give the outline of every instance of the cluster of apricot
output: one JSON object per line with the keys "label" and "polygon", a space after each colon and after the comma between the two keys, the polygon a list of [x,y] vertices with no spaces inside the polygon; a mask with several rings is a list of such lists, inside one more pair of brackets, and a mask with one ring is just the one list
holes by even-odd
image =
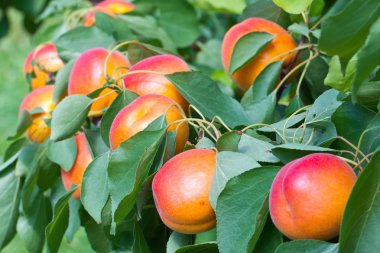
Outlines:
{"label": "cluster of apricot", "polygon": [[[110,129],[109,141],[111,150],[115,150],[125,141],[144,129],[161,115],[165,115],[169,131],[176,131],[176,155],[164,164],[155,176],[152,184],[153,196],[159,214],[163,222],[173,230],[183,233],[198,233],[213,228],[216,223],[215,213],[209,202],[209,195],[216,164],[216,150],[194,149],[183,152],[189,130],[185,118],[189,104],[165,75],[177,72],[191,71],[186,62],[174,55],[159,55],[148,57],[131,66],[127,57],[118,51],[111,51],[101,48],[93,48],[82,53],[76,60],[73,66],[68,83],[67,95],[81,94],[87,95],[101,88],[112,79],[117,89],[110,86],[102,90],[90,109],[90,115],[100,117],[116,98],[118,89],[127,89],[136,93],[140,96],[120,111],[114,119]],[[313,154],[294,161],[284,166],[275,179],[271,188],[269,199],[271,216],[274,223],[282,233],[293,239],[309,238],[326,240],[335,237],[338,233],[344,209],[356,178],[351,168],[342,160],[335,156],[326,154]],[[250,18],[232,27],[225,36],[222,48],[222,59],[225,69],[229,72],[232,54],[235,46],[239,39],[252,32],[266,32],[274,35],[274,39],[256,56],[240,69],[230,75],[242,90],[247,90],[254,82],[257,77],[274,59],[283,61],[283,68],[287,68],[294,61],[296,44],[292,37],[281,27],[270,21],[258,18]],[[55,106],[53,102],[53,87],[54,74],[64,65],[53,44],[48,43],[38,47],[29,54],[25,63],[25,71],[31,83],[32,91],[24,100],[20,107],[20,116],[23,110],[31,112],[33,122],[27,131],[28,138],[35,143],[41,143],[49,136],[50,130],[46,121]],[[77,156],[72,169],[67,172],[62,170],[62,179],[67,191],[73,184],[80,185],[86,168],[93,159],[84,134],[80,133],[75,136],[77,147]],[[115,14],[123,7],[129,10],[134,6],[117,6],[114,0],[115,5],[106,7],[106,14],[111,8]],[[73,193],[75,198],[80,199],[80,188]],[[104,6],[97,5],[94,10],[101,11]],[[34,111],[35,108],[43,109]]]}

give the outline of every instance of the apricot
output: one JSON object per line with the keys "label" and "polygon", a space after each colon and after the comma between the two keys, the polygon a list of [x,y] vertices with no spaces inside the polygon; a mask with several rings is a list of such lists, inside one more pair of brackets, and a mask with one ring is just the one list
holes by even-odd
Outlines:
{"label": "apricot", "polygon": [[134,10],[135,6],[131,3],[123,0],[105,0],[107,1],[102,1],[96,4],[94,8],[94,10],[89,11],[87,14],[82,17],[82,24],[87,27],[92,26],[95,22],[95,12],[101,12],[113,17],[117,14],[125,14],[130,12]]}
{"label": "apricot", "polygon": [[[186,111],[188,103],[176,88],[164,75],[147,73],[139,73],[126,76],[124,79],[124,87],[140,95],[153,94],[158,94],[166,96],[172,99],[176,102]],[[178,57],[173,55],[158,55],[149,57],[139,62],[131,67],[129,71],[135,71],[146,70],[158,72],[165,74],[171,74],[177,72],[191,71],[189,67],[185,61]]]}
{"label": "apricot", "polygon": [[[166,113],[166,117],[167,125],[177,120],[182,119],[184,114],[180,107],[176,107],[174,101],[164,96],[154,94],[150,94],[139,97],[120,111],[115,117],[110,129],[110,137],[109,135],[110,145],[112,150],[116,149],[120,144],[144,129],[155,120]],[[182,151],[188,138],[188,125],[186,122],[179,125],[177,124],[173,124],[167,128],[168,131],[173,131],[177,130],[176,137],[176,152],[178,153]]]}
{"label": "apricot", "polygon": [[309,239],[328,240],[333,238],[338,235],[345,207],[353,187],[356,181],[356,176],[351,167],[338,157],[330,154],[321,153],[319,154],[312,154],[296,160],[289,163],[282,168],[275,178],[271,187],[269,198],[269,206],[271,218],[278,229],[289,238],[294,239]]}
{"label": "apricot", "polygon": [[53,95],[54,85],[47,85],[34,90],[25,97],[21,104],[19,108],[19,117],[21,116],[23,111],[25,110],[30,113],[33,113],[32,109],[37,110],[41,109],[44,111],[32,114],[32,123],[26,131],[26,134],[31,141],[38,144],[43,142],[50,134],[51,130],[45,122],[45,120],[51,118],[50,112],[54,109],[55,105],[53,102]]}
{"label": "apricot", "polygon": [[60,58],[57,51],[56,47],[53,43],[49,42],[49,43],[42,44],[37,47],[30,52],[27,56],[24,63],[24,73],[27,77],[32,89],[36,89],[43,86],[47,85],[51,81],[49,75],[54,73],[64,66],[63,62]]}
{"label": "apricot", "polygon": [[205,149],[195,149],[186,151],[175,156],[163,165],[154,178],[152,184],[153,195],[156,207],[161,218],[165,225],[175,231],[186,234],[193,234],[202,232],[210,229],[214,227],[216,223],[216,219],[215,214],[209,202],[209,195],[216,164],[216,156],[215,152]]}
{"label": "apricot", "polygon": [[71,169],[68,171],[61,169],[61,175],[62,181],[67,191],[71,189],[73,183],[80,186],[74,192],[72,196],[76,199],[80,200],[81,189],[80,185],[81,185],[83,178],[84,173],[87,167],[93,159],[91,152],[87,143],[86,136],[82,133],[75,135],[75,139],[77,147],[77,153],[75,161]]}
{"label": "apricot", "polygon": [[[78,94],[87,95],[104,86],[107,81],[104,75],[104,66],[106,58],[109,52],[105,49],[101,48],[93,48],[82,53],[75,62],[69,78],[68,87],[68,95]],[[125,73],[130,65],[126,57],[119,52],[115,51],[108,60],[106,70],[108,76],[115,79]],[[109,88],[106,88],[98,95],[98,99],[91,105],[90,112],[102,114],[102,110],[110,106],[117,96],[117,92]]]}
{"label": "apricot", "polygon": [[[297,46],[293,38],[280,26],[268,20],[260,18],[249,18],[233,26],[225,35],[222,45],[222,62],[225,69],[236,83],[245,91],[248,90],[258,76],[270,63],[281,60],[284,60],[283,64],[283,68],[288,67],[292,60],[295,54],[295,52],[290,53],[280,57],[274,58],[279,55],[297,47]],[[253,59],[234,73],[230,73],[230,65],[231,59],[235,45],[240,38],[252,32],[263,32],[275,35],[274,39]]]}

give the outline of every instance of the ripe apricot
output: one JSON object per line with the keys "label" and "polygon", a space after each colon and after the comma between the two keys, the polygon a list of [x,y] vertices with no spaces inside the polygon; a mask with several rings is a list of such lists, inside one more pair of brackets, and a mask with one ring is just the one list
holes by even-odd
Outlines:
{"label": "ripe apricot", "polygon": [[[101,48],[93,48],[82,53],[75,62],[69,78],[68,87],[68,95],[78,94],[87,95],[104,86],[107,81],[104,74],[104,66],[106,58],[109,52],[105,49]],[[122,75],[130,65],[126,57],[119,52],[115,51],[109,58],[106,69],[107,74],[112,78],[116,78]],[[98,96],[98,100],[93,103],[90,109],[90,112],[102,114],[102,110],[110,106],[117,96],[116,92],[109,88],[105,88]]]}
{"label": "ripe apricot", "polygon": [[53,43],[49,42],[49,43],[42,44],[37,47],[30,52],[27,56],[24,63],[24,73],[27,77],[32,89],[36,89],[43,86],[47,85],[50,81],[49,74],[53,74],[63,67],[64,63],[60,58],[57,51],[56,47]]}
{"label": "ripe apricot", "polygon": [[[263,71],[266,66],[275,61],[284,60],[283,64],[283,68],[288,67],[295,53],[294,52],[278,57],[279,55],[297,47],[296,43],[290,35],[280,26],[268,20],[260,18],[249,18],[233,26],[225,35],[222,46],[222,62],[225,69],[236,83],[245,91],[252,85],[259,74]],[[268,44],[265,47],[257,56],[242,67],[233,74],[230,73],[230,65],[234,47],[240,38],[252,32],[263,32],[275,35],[274,39]]]}
{"label": "ripe apricot", "polygon": [[[84,173],[87,167],[93,159],[92,155],[88,146],[85,134],[81,133],[77,135],[76,134],[75,139],[77,147],[77,153],[75,161],[71,169],[68,171],[61,169],[61,175],[62,181],[67,191],[69,191],[73,183],[76,185],[80,185],[82,182]],[[73,192],[73,197],[76,199],[80,199],[81,188],[80,186]]]}
{"label": "ripe apricot", "polygon": [[[124,84],[126,88],[140,95],[153,94],[158,94],[166,96],[174,100],[186,111],[188,103],[172,83],[163,75],[148,73],[139,73],[126,76],[124,79]],[[185,61],[178,57],[173,55],[158,55],[149,57],[137,63],[130,68],[130,71],[135,71],[146,70],[158,72],[165,74],[171,74],[177,72],[191,71],[189,67]]]}
{"label": "ripe apricot", "polygon": [[199,233],[210,229],[214,227],[216,223],[215,214],[209,202],[209,195],[216,164],[216,156],[215,152],[205,149],[195,149],[186,151],[175,156],[163,165],[154,178],[152,184],[153,195],[157,210],[163,222],[171,229],[180,233],[191,234]]}
{"label": "ripe apricot", "polygon": [[282,168],[275,178],[270,191],[269,200],[270,215],[274,223],[279,230],[288,237],[292,239],[309,239],[328,240],[333,238],[338,235],[345,207],[356,180],[356,176],[351,167],[338,157],[328,154],[321,153],[319,154],[312,154],[296,160],[289,163]]}
{"label": "ripe apricot", "polygon": [[[173,100],[161,95],[151,94],[139,97],[120,111],[116,116],[110,128],[110,145],[113,150],[117,148],[120,144],[144,129],[157,118],[166,113],[166,120],[168,124],[178,120],[182,119],[184,114],[182,110],[176,106]],[[188,137],[188,124],[186,123],[179,124],[174,124],[168,127],[168,131],[175,131],[177,128],[176,143],[176,153],[181,152],[183,149]]]}
{"label": "ripe apricot", "polygon": [[105,0],[107,1],[102,1],[98,3],[94,6],[94,10],[89,11],[89,12],[82,17],[82,24],[87,27],[92,26],[95,22],[95,12],[101,12],[113,17],[117,14],[125,14],[130,12],[134,10],[135,6],[131,3],[123,0]]}
{"label": "ripe apricot", "polygon": [[54,109],[55,106],[53,102],[53,94],[54,86],[50,85],[47,85],[34,90],[25,97],[21,104],[19,108],[19,118],[24,110],[30,113],[33,113],[32,109],[36,110],[39,108],[43,110],[43,112],[34,113],[32,116],[32,123],[27,130],[26,134],[31,141],[35,143],[42,143],[50,134],[50,129],[44,120],[51,118],[50,112]]}

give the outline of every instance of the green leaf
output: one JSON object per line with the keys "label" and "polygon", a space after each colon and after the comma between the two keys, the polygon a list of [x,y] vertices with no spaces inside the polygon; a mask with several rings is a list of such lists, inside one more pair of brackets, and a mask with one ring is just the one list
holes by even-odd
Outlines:
{"label": "green leaf", "polygon": [[238,144],[240,140],[241,136],[239,133],[233,131],[231,132],[224,133],[220,138],[219,137],[216,143],[216,147],[219,152],[224,151],[229,151],[238,152]]}
{"label": "green leaf", "polygon": [[30,170],[33,164],[33,161],[38,152],[38,145],[34,144],[28,144],[28,145],[21,149],[21,151],[16,163],[15,172],[16,176],[21,176],[27,174]]}
{"label": "green leaf", "polygon": [[335,111],[342,103],[338,98],[339,92],[335,90],[331,89],[322,94],[321,96],[316,99],[314,103],[308,111],[306,117],[305,122],[308,126],[319,127],[324,128],[331,120],[331,116]]}
{"label": "green leaf", "polygon": [[245,110],[249,117],[250,117],[250,121],[254,123],[272,123],[275,115],[275,109],[277,102],[276,97],[277,99],[277,95],[275,91],[262,99],[254,102],[245,107]]}
{"label": "green leaf", "polygon": [[310,29],[305,25],[307,24],[299,23],[294,23],[288,27],[288,30],[297,34],[303,35],[304,36],[308,38],[309,38]]}
{"label": "green leaf", "polygon": [[313,0],[273,0],[274,3],[287,12],[291,14],[299,14],[306,10],[311,4]]}
{"label": "green leaf", "polygon": [[32,123],[32,116],[28,111],[24,110],[23,110],[21,115],[19,118],[17,127],[16,132],[13,136],[8,137],[7,140],[14,140],[20,137],[29,127]]}
{"label": "green leaf", "polygon": [[317,253],[338,253],[338,244],[335,244],[327,242],[314,240],[296,240],[294,241],[293,241],[281,244],[276,250],[275,253],[289,253],[298,252]]}
{"label": "green leaf", "polygon": [[380,51],[378,47],[380,40],[380,19],[378,19],[372,26],[369,33],[364,45],[360,50],[357,55],[357,65],[356,63],[357,68],[356,75],[353,88],[353,98],[356,99],[357,97],[356,95],[361,85],[363,85],[364,80],[368,78],[373,70],[380,64]]}
{"label": "green leaf", "polygon": [[[380,137],[378,133],[380,126],[380,118],[378,113],[377,116],[374,112],[364,107],[359,105],[355,105],[350,102],[344,102],[337,110],[333,115],[332,120],[336,127],[338,135],[342,136],[348,140],[355,145],[357,145],[360,137],[363,134],[365,134],[360,147],[361,151],[367,154],[374,151],[380,144]],[[352,148],[347,145],[343,143],[340,143],[340,148],[343,149],[349,150]]]}
{"label": "green leaf", "polygon": [[132,209],[135,204],[137,195],[143,182],[147,176],[165,132],[165,129],[161,129],[154,131],[144,131],[140,132],[121,144],[121,146],[112,152],[108,168],[108,183],[112,201],[112,207],[115,222],[121,221]]}
{"label": "green leaf", "polygon": [[101,217],[102,211],[108,199],[109,194],[107,178],[107,172],[110,156],[110,151],[95,158],[88,166],[84,174],[82,183],[81,192],[81,200],[84,207],[91,216],[97,223],[101,223]]}
{"label": "green leaf", "polygon": [[346,68],[345,73],[343,76],[341,63],[338,56],[333,56],[329,64],[329,70],[327,75],[324,81],[325,85],[329,86],[335,89],[343,92],[350,91],[351,91],[355,76],[357,69],[356,71],[357,61],[357,57],[355,56],[351,58]]}
{"label": "green leaf", "polygon": [[21,181],[20,177],[16,177],[13,169],[10,168],[0,173],[0,207],[1,205],[0,214],[0,220],[2,221],[2,225],[0,227],[0,249],[2,249],[13,237],[15,233],[17,220],[19,215],[20,189],[21,191]]}
{"label": "green leaf", "polygon": [[223,69],[223,67],[221,59],[221,53],[222,41],[218,39],[211,39],[203,43],[199,43],[198,46],[200,47],[200,51],[197,53],[196,58],[196,63],[201,65],[206,66],[214,70],[219,70]]}
{"label": "green leaf", "polygon": [[101,135],[105,143],[109,146],[109,132],[113,121],[118,112],[131,102],[139,96],[135,93],[125,89],[122,93],[121,92],[113,102],[104,115],[101,122]]}
{"label": "green leaf", "polygon": [[231,59],[229,70],[230,73],[234,73],[238,70],[256,57],[273,39],[274,35],[268,33],[260,32],[253,32],[245,35],[239,39],[234,47]]}
{"label": "green leaf", "polygon": [[193,238],[192,240],[192,235],[178,233],[178,232],[173,231],[171,234],[167,243],[167,248],[166,252],[169,253],[174,253],[179,249],[185,246],[190,245],[192,244]]}
{"label": "green leaf", "polygon": [[60,102],[57,106],[53,112],[52,116],[51,129],[52,127],[51,139],[54,141],[58,141],[63,140],[69,137],[74,135],[80,128],[85,120],[91,107],[92,101],[89,97],[82,95],[73,95],[67,97]]}
{"label": "green leaf", "polygon": [[[176,46],[180,48],[189,46],[197,39],[200,34],[199,23],[198,25],[197,14],[194,8],[187,1],[167,0],[165,1],[156,1],[160,14],[158,17],[158,22],[162,28],[166,29],[165,30],[176,45]],[[186,32],[182,33],[184,28],[186,28]]]}
{"label": "green leaf", "polygon": [[327,57],[319,56],[310,62],[308,69],[305,75],[306,84],[308,85],[311,95],[314,100],[318,97],[324,92],[330,88],[324,84],[324,81],[327,75],[329,70],[328,61],[326,58]]}
{"label": "green leaf", "polygon": [[54,212],[53,219],[47,226],[45,231],[46,235],[47,247],[48,252],[54,253],[58,252],[60,245],[66,230],[68,226],[69,220],[69,212],[70,214],[69,205],[69,200],[76,188],[72,189],[66,194],[60,198],[54,207]]}
{"label": "green leaf", "polygon": [[49,222],[51,218],[52,214],[52,210],[50,202],[47,198],[43,196],[42,192],[39,192],[36,196],[32,204],[30,212],[25,213],[25,215],[20,217],[17,224],[17,232],[24,243],[26,247],[30,253],[37,253],[42,252],[45,241],[45,227]]}
{"label": "green leaf", "polygon": [[191,3],[197,7],[200,8],[204,9],[208,11],[212,11],[229,13],[233,13],[237,14],[241,13],[245,6],[245,1],[243,0],[237,0],[233,1],[227,0],[190,0]]}
{"label": "green leaf", "polygon": [[55,40],[55,44],[59,51],[66,51],[72,53],[80,53],[90,48],[94,48],[98,47],[107,48],[111,46],[115,41],[111,36],[95,26],[87,28],[88,27],[77,27],[65,33]]}
{"label": "green leaf", "polygon": [[70,138],[61,141],[55,142],[49,142],[48,147],[48,157],[52,162],[56,163],[61,166],[61,168],[65,170],[65,171],[69,171],[72,167],[76,159],[77,153],[77,147],[76,142],[74,137],[70,137]]}
{"label": "green leaf", "polygon": [[217,243],[211,242],[207,242],[209,243],[205,243],[193,245],[185,246],[174,252],[176,253],[211,253],[219,253]]}
{"label": "green leaf", "polygon": [[279,162],[279,159],[275,157],[272,153],[272,150],[275,146],[268,142],[260,140],[256,138],[243,134],[241,137],[238,147],[240,153],[244,153],[252,158],[256,161],[261,162],[274,163]]}
{"label": "green leaf", "polygon": [[179,91],[186,99],[188,101],[201,111],[207,118],[211,119],[216,116],[221,117],[227,125],[233,128],[240,125],[249,125],[250,123],[247,115],[241,105],[234,99],[222,92],[215,81],[211,79],[206,75],[199,72],[184,72],[167,75],[166,76],[176,87]]}
{"label": "green leaf", "polygon": [[[20,138],[10,144],[6,150],[4,154],[4,161],[6,161],[11,158],[18,154],[21,149],[28,143],[28,140],[25,138]],[[0,171],[2,171],[1,168]]]}
{"label": "green leaf", "polygon": [[352,252],[359,253],[370,252],[380,247],[380,241],[376,238],[379,238],[380,234],[378,227],[378,221],[380,217],[380,173],[379,169],[380,159],[380,154],[378,151],[372,158],[370,162],[360,175],[354,187],[347,204],[344,215],[340,233],[340,239],[339,248],[340,252],[350,253]]}
{"label": "green leaf", "polygon": [[270,218],[271,217],[268,217],[266,223],[255,247],[253,253],[271,253],[275,252],[275,250],[283,241],[283,235],[278,230],[275,226]]}
{"label": "green leaf", "polygon": [[261,166],[256,161],[249,156],[245,154],[234,152],[224,151],[217,153],[217,159],[215,171],[212,182],[210,190],[209,198],[211,206],[216,209],[217,200],[220,194],[223,190],[230,179],[239,175],[247,171]]}
{"label": "green leaf", "polygon": [[274,4],[272,0],[251,0],[250,2],[249,0],[249,5],[245,8],[242,14],[239,19],[241,21],[251,17],[257,17],[266,19],[276,23],[282,26],[282,27],[286,27],[290,24],[290,20],[289,15],[280,8],[275,4]]}
{"label": "green leaf", "polygon": [[249,108],[251,105],[256,103],[267,98],[275,86],[278,81],[281,72],[282,66],[282,61],[278,61],[268,65],[258,76],[254,82],[254,83],[248,90],[241,99],[241,103],[245,108]]}
{"label": "green leaf", "polygon": [[144,236],[142,229],[141,229],[139,224],[136,220],[134,224],[133,234],[134,240],[132,250],[133,253],[150,253],[151,251]]}
{"label": "green leaf", "polygon": [[69,224],[65,233],[65,237],[68,243],[72,242],[76,233],[80,229],[81,225],[80,209],[82,205],[80,201],[73,198],[70,198],[69,203]]}
{"label": "green leaf", "polygon": [[197,143],[195,146],[197,149],[210,149],[214,147],[215,147],[215,143],[210,139],[206,137],[202,137]]}
{"label": "green leaf", "polygon": [[265,224],[268,214],[269,208],[267,198],[269,190],[273,180],[279,169],[278,167],[261,167],[246,172],[230,180],[220,195],[218,201],[216,208],[217,226],[217,237],[219,249],[221,253],[247,253],[252,252],[257,242]]}
{"label": "green leaf", "polygon": [[273,154],[277,157],[285,164],[296,159],[300,158],[309,154],[316,153],[325,153],[340,152],[338,151],[333,149],[316,146],[294,143],[289,143],[285,144],[279,145],[272,149]]}
{"label": "green leaf", "polygon": [[101,136],[100,129],[98,128],[94,129],[84,129],[84,132],[87,142],[89,148],[91,153],[92,153],[92,157],[97,157],[103,154],[108,151],[109,151],[109,147],[106,145]]}
{"label": "green leaf", "polygon": [[124,20],[123,20],[118,17],[113,17],[107,14],[100,12],[95,12],[95,20],[96,18],[95,26],[102,30],[104,32],[108,34],[113,37],[115,41],[125,41],[130,40],[135,38],[128,26],[128,23]]}
{"label": "green leaf", "polygon": [[[107,228],[106,230],[104,219],[100,224],[93,220],[94,219],[89,218],[85,223],[84,226],[86,231],[87,237],[91,245],[92,249],[96,251],[97,252],[105,253],[112,252],[112,243],[109,236],[106,232]],[[125,240],[126,242],[126,238],[122,238]]]}
{"label": "green leaf", "polygon": [[60,69],[57,73],[55,82],[54,83],[53,100],[54,104],[58,104],[59,100],[65,95],[67,94],[68,84],[70,74],[74,64],[77,58],[74,58],[64,65],[64,67]]}
{"label": "green leaf", "polygon": [[357,90],[356,97],[357,103],[369,108],[373,109],[375,110],[380,100],[380,82],[378,81],[371,81],[373,82],[368,82],[360,86],[358,92]]}
{"label": "green leaf", "polygon": [[[320,35],[319,46],[320,50],[324,51],[329,55],[338,55],[348,59],[362,46],[367,36],[372,23],[379,17],[380,11],[380,2],[376,0],[368,0],[364,6],[362,0],[353,0],[349,1],[342,1],[335,4],[338,8],[325,18],[322,23],[321,36]],[[339,28],[339,32],[337,32],[337,28]]]}

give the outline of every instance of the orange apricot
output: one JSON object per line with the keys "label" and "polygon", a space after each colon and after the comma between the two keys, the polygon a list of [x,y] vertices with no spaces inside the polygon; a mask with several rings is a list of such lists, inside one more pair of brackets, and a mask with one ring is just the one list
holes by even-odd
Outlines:
{"label": "orange apricot", "polygon": [[[177,120],[183,119],[184,112],[176,106],[173,100],[161,95],[150,94],[139,97],[120,111],[116,116],[111,126],[109,139],[111,148],[113,150],[120,146],[120,144],[146,128],[153,121],[166,113],[166,120],[168,125]],[[172,124],[168,129],[168,131],[177,130],[176,141],[176,152],[178,153],[182,151],[188,138],[188,125],[186,122],[179,125],[177,124]]]}
{"label": "orange apricot", "polygon": [[356,176],[351,167],[341,159],[333,155],[329,154],[320,153],[309,155],[291,162],[284,166],[277,175],[274,180],[270,191],[269,200],[270,215],[274,223],[279,230],[288,237],[292,239],[307,239],[328,240],[333,238],[338,235],[345,207],[356,180]]}
{"label": "orange apricot", "polygon": [[[92,155],[89,148],[85,135],[81,133],[77,135],[76,134],[75,139],[77,147],[77,153],[76,158],[72,167],[69,171],[64,171],[66,170],[61,169],[61,175],[62,181],[67,191],[69,191],[73,183],[77,185],[81,185],[83,178],[84,173],[86,169],[93,159]],[[76,199],[80,200],[81,187],[79,186],[74,192],[72,196]]]}
{"label": "orange apricot", "polygon": [[[265,19],[259,18],[249,18],[233,26],[225,35],[222,45],[222,62],[225,69],[236,83],[245,91],[248,90],[260,73],[271,63],[277,61],[284,60],[283,64],[283,68],[288,67],[292,60],[296,52],[289,53],[279,57],[279,55],[296,48],[297,46],[293,38],[280,26],[275,23]],[[275,35],[274,39],[253,59],[234,73],[230,74],[230,65],[234,47],[240,38],[252,32],[263,32]]]}
{"label": "orange apricot", "polygon": [[[35,143],[42,143],[50,134],[50,129],[44,120],[51,118],[50,112],[54,109],[55,106],[53,102],[53,94],[54,86],[50,85],[47,85],[34,90],[25,97],[21,104],[19,108],[19,118],[24,110],[32,114],[32,123],[26,131],[26,134],[31,141]],[[33,113],[33,109],[37,110],[38,108],[43,110],[43,112]]]}
{"label": "orange apricot", "polygon": [[[104,86],[107,81],[104,72],[104,65],[109,51],[102,48],[93,48],[82,53],[75,62],[69,78],[68,87],[68,95],[78,94],[87,95]],[[130,65],[126,57],[119,52],[115,51],[109,58],[106,69],[107,75],[115,79],[125,73]],[[105,88],[98,96],[98,99],[93,103],[90,109],[90,112],[97,113],[102,116],[102,110],[110,106],[117,96],[117,92],[109,88]]]}
{"label": "orange apricot", "polygon": [[[176,102],[186,111],[188,103],[172,83],[163,75],[151,73],[138,73],[134,74],[128,75],[124,77],[124,84],[126,88],[140,95],[153,94],[158,94],[166,96],[172,99]],[[177,72],[191,71],[189,67],[185,61],[178,57],[173,55],[155,55],[147,58],[137,63],[130,68],[130,71],[138,71],[145,70],[157,72],[164,74],[171,74]]]}
{"label": "orange apricot", "polygon": [[209,195],[216,164],[216,156],[215,152],[205,149],[195,149],[186,151],[175,156],[163,165],[154,178],[152,184],[153,195],[157,210],[163,222],[171,229],[180,233],[191,234],[199,233],[210,229],[214,227],[216,223],[215,214],[209,202]]}

